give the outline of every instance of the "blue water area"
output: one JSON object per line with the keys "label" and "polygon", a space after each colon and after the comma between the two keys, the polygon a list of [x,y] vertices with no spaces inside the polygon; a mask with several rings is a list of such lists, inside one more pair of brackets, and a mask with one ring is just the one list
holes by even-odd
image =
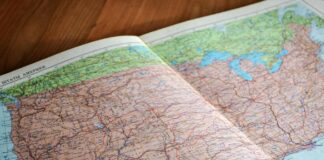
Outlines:
{"label": "blue water area", "polygon": [[96,123],[94,124],[96,128],[100,129],[104,128],[104,124],[100,123]]}
{"label": "blue water area", "polygon": [[136,46],[132,46],[128,47],[128,49],[130,52],[137,53],[149,52],[149,49],[147,47],[138,45],[134,45]]}
{"label": "blue water area", "polygon": [[261,58],[265,55],[264,53],[256,52],[250,52],[252,53],[245,54],[238,57],[232,61],[231,61],[229,65],[232,70],[239,76],[246,80],[250,81],[253,80],[253,77],[247,72],[241,69],[240,65],[240,61],[243,60],[247,60],[253,63],[254,66],[259,65],[266,65],[266,62]]}
{"label": "blue water area", "polygon": [[145,46],[137,45],[133,46],[128,47],[128,49],[131,53],[135,53],[145,58],[151,58],[153,59],[158,57],[154,54],[153,53],[150,49]]}
{"label": "blue water area", "polygon": [[288,52],[288,51],[284,49],[280,52],[280,53],[275,56],[278,60],[273,64],[272,65],[272,66],[269,70],[270,73],[274,73],[278,71],[280,68],[282,64],[283,60],[281,58],[289,53]]}
{"label": "blue water area", "polygon": [[176,60],[172,60],[171,63],[172,65],[176,65],[177,63],[177,61]]}
{"label": "blue water area", "polygon": [[246,80],[253,80],[252,76],[248,73],[245,71],[241,69],[240,64],[240,59],[233,59],[235,60],[231,61],[229,65],[232,70],[239,76]]}
{"label": "blue water area", "polygon": [[313,15],[314,15],[314,13],[306,7],[303,5],[299,3],[298,3],[294,10],[296,15],[297,15],[308,18],[309,17]]}
{"label": "blue water area", "polygon": [[313,146],[311,149],[308,149],[302,150],[298,152],[292,153],[284,157],[283,160],[323,160],[324,158],[324,136],[320,136],[318,137],[317,137],[312,141],[314,145]]}
{"label": "blue water area", "polygon": [[313,41],[319,44],[320,46],[320,48],[318,52],[318,56],[324,61],[324,28],[322,28],[318,27],[315,21],[312,21],[311,28],[310,37],[312,40]]}
{"label": "blue water area", "polygon": [[307,17],[305,18],[312,16],[314,13],[310,10],[308,9],[303,5],[299,3],[297,5],[293,6],[283,7],[279,8],[277,14],[278,12],[278,19],[281,23],[282,21],[282,20],[286,12],[293,11],[296,15],[304,17]]}
{"label": "blue water area", "polygon": [[282,49],[282,50],[279,54],[278,53],[275,57],[279,59],[288,54],[288,50],[284,49]]}
{"label": "blue water area", "polygon": [[279,70],[281,66],[283,61],[280,59],[278,61],[277,59],[277,63],[276,61],[269,70],[270,73],[274,73],[278,71]]}
{"label": "blue water area", "polygon": [[212,51],[210,51],[206,53],[203,57],[200,64],[201,67],[207,66],[211,64],[215,61],[225,61],[232,57],[232,55],[230,53],[226,52]]}
{"label": "blue water area", "polygon": [[226,32],[227,30],[227,29],[225,24],[217,24],[214,28],[218,31],[222,32]]}
{"label": "blue water area", "polygon": [[278,9],[278,18],[279,22],[283,23],[282,22],[282,20],[285,13],[289,11],[294,11],[294,8],[289,7],[291,8],[282,7]]}
{"label": "blue water area", "polygon": [[[11,114],[9,110],[7,109],[6,104],[0,102],[0,159],[3,160],[13,160],[17,159],[17,157],[14,152],[13,149],[13,144],[11,138],[12,123],[11,118]],[[15,98],[14,97],[3,94],[0,94],[0,97],[4,97],[11,100],[12,101],[11,103],[15,105],[18,108],[20,104],[19,105],[19,101]]]}
{"label": "blue water area", "polygon": [[196,49],[198,53],[202,53],[203,51],[203,49],[202,48],[198,48]]}
{"label": "blue water area", "polygon": [[[237,57],[231,56],[233,55],[228,52],[224,51],[223,52],[217,51],[210,51],[205,54],[202,59],[200,63],[200,67],[205,67],[211,64],[215,61],[226,61],[230,59],[232,60],[229,64],[230,69],[236,74],[242,78],[249,81],[253,80],[253,78],[249,73],[245,71],[240,67],[241,61],[242,60],[246,60],[252,62],[254,66],[259,65],[267,66],[267,62],[262,58],[267,54],[260,52],[256,52],[254,51]],[[273,73],[277,72],[280,68],[282,64],[282,57],[288,54],[288,50],[282,49],[283,50],[274,57],[278,60],[273,64],[271,68],[268,68],[269,73]]]}
{"label": "blue water area", "polygon": [[324,61],[324,45],[321,45],[321,46],[318,52],[319,52],[318,55],[321,60]]}
{"label": "blue water area", "polygon": [[265,55],[264,53],[258,52],[251,52],[247,54],[245,54],[239,57],[239,59],[247,60],[251,62],[255,65],[266,65],[266,63],[263,59],[263,58]]}

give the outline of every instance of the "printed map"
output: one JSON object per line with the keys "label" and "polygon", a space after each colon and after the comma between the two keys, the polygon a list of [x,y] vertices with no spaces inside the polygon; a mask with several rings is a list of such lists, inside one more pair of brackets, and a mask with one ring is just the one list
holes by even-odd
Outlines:
{"label": "printed map", "polygon": [[176,36],[167,40],[148,45],[156,53],[198,91],[208,101],[212,104],[264,151],[274,159],[323,159],[324,147],[323,148],[324,131],[324,20],[300,3],[246,18],[224,24],[216,24],[212,27]]}
{"label": "printed map", "polygon": [[208,103],[170,68],[161,61],[157,56],[144,46],[132,46],[132,47],[117,49],[86,58],[2,91],[0,119],[1,124],[0,159],[8,160],[17,159],[93,159],[97,160],[124,159],[239,159],[266,159],[270,158]]}

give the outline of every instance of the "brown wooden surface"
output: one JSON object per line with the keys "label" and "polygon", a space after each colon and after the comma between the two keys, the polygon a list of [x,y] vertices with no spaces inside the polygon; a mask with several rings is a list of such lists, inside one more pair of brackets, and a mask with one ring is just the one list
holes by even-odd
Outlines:
{"label": "brown wooden surface", "polygon": [[70,48],[92,41],[108,37],[122,35],[139,35],[187,20],[243,6],[259,1],[260,0],[0,0],[0,75],[22,67]]}

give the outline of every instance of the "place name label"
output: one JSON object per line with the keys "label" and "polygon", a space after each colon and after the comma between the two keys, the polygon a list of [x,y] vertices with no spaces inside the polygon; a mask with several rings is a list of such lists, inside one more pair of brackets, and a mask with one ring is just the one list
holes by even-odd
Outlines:
{"label": "place name label", "polygon": [[30,76],[36,73],[41,71],[47,67],[44,65],[42,65],[28,71],[24,72],[20,74],[15,75],[6,79],[1,81],[1,85],[4,86],[8,84],[12,83],[27,77],[30,78]]}

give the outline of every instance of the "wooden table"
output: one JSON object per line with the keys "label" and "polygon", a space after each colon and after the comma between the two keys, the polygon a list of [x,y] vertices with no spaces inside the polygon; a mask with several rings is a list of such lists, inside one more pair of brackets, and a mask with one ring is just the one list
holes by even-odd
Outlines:
{"label": "wooden table", "polygon": [[22,67],[57,53],[91,41],[113,36],[124,35],[139,35],[187,20],[243,6],[259,1],[260,0],[0,0],[0,75]]}

